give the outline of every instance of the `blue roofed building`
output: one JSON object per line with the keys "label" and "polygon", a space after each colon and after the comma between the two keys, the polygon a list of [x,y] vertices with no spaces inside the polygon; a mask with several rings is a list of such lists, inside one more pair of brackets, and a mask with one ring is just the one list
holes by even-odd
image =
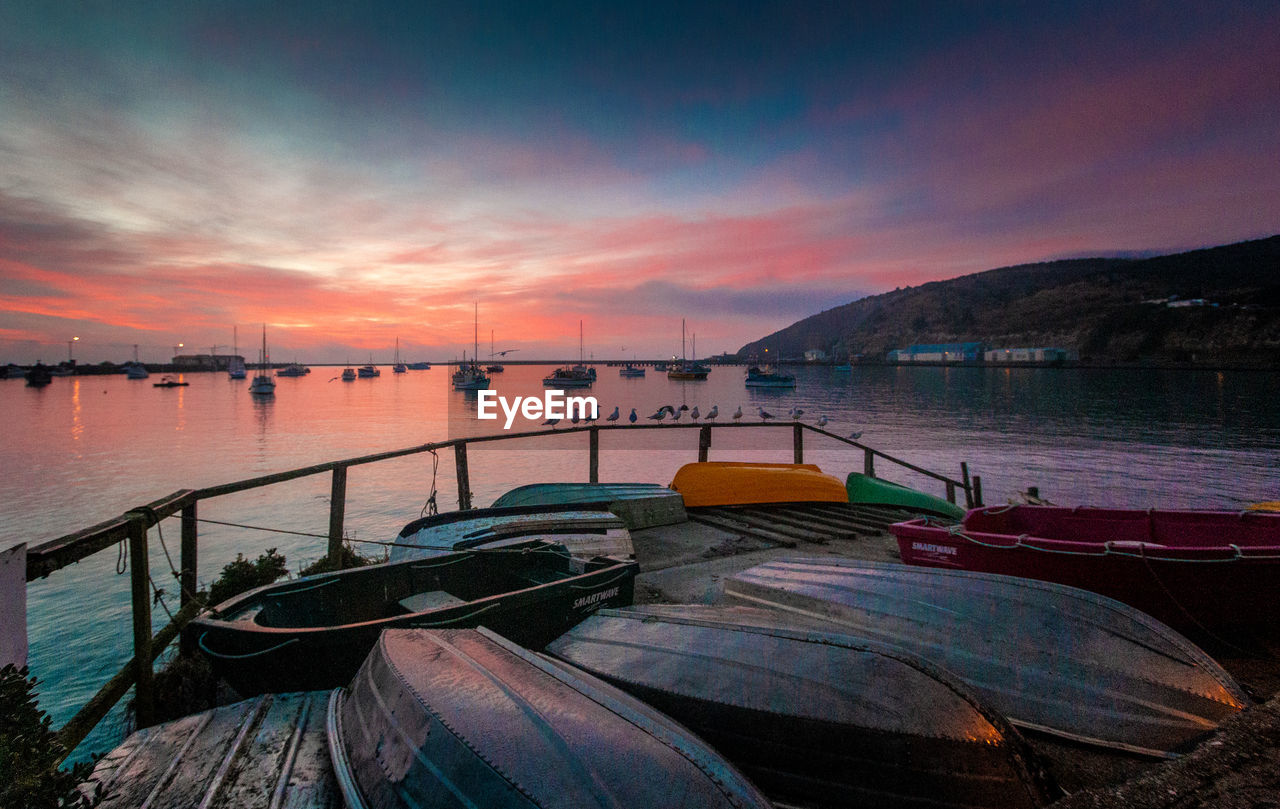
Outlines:
{"label": "blue roofed building", "polygon": [[887,362],[904,364],[913,363],[977,363],[982,359],[984,345],[980,342],[966,342],[962,343],[932,344],[914,345],[888,352]]}

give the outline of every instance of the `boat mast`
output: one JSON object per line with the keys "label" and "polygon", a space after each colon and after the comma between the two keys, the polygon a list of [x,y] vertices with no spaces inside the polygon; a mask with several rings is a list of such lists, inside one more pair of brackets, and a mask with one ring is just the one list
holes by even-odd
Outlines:
{"label": "boat mast", "polygon": [[681,357],[683,362],[687,359],[685,348],[685,320],[686,319],[682,318],[682,350]]}
{"label": "boat mast", "polygon": [[473,363],[478,363],[478,301],[474,303],[474,331],[473,338],[474,342],[473,347]]}
{"label": "boat mast", "polygon": [[580,360],[579,364],[582,365],[584,364],[583,343],[583,322],[584,321],[580,320]]}

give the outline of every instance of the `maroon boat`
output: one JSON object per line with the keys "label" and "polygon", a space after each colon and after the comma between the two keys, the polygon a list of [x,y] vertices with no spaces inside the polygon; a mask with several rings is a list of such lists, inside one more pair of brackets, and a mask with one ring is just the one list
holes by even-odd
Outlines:
{"label": "maroon boat", "polygon": [[891,525],[904,563],[1020,576],[1087,589],[1120,600],[1186,632],[1255,627],[1274,622],[1274,593],[1280,578],[1280,515],[1256,512],[1134,510],[1032,506],[985,507],[969,511],[960,525],[944,525],[927,518]]}

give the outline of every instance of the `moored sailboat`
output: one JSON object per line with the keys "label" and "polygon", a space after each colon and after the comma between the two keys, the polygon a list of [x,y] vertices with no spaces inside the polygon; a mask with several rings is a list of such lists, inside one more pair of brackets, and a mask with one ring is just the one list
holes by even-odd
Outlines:
{"label": "moored sailboat", "polygon": [[258,396],[270,396],[274,395],[276,384],[272,376],[269,364],[269,357],[267,349],[264,323],[262,334],[262,345],[259,358],[259,370],[250,384],[249,389],[250,394]]}

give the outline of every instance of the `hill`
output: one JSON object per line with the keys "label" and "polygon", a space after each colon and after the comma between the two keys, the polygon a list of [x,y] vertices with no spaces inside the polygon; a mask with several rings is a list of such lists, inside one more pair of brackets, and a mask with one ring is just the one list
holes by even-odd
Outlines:
{"label": "hill", "polygon": [[[772,356],[797,356],[809,349],[820,349],[837,358],[861,355],[872,361],[883,360],[888,351],[913,344],[980,341],[992,347],[1059,347],[1075,349],[1084,361],[1238,363],[1280,366],[1280,236],[1229,245],[1144,259],[1086,258],[1005,267],[871,296],[813,315],[740,349],[739,356],[762,355],[766,346]],[[1206,300],[1205,306],[1167,306],[1170,300]]]}

